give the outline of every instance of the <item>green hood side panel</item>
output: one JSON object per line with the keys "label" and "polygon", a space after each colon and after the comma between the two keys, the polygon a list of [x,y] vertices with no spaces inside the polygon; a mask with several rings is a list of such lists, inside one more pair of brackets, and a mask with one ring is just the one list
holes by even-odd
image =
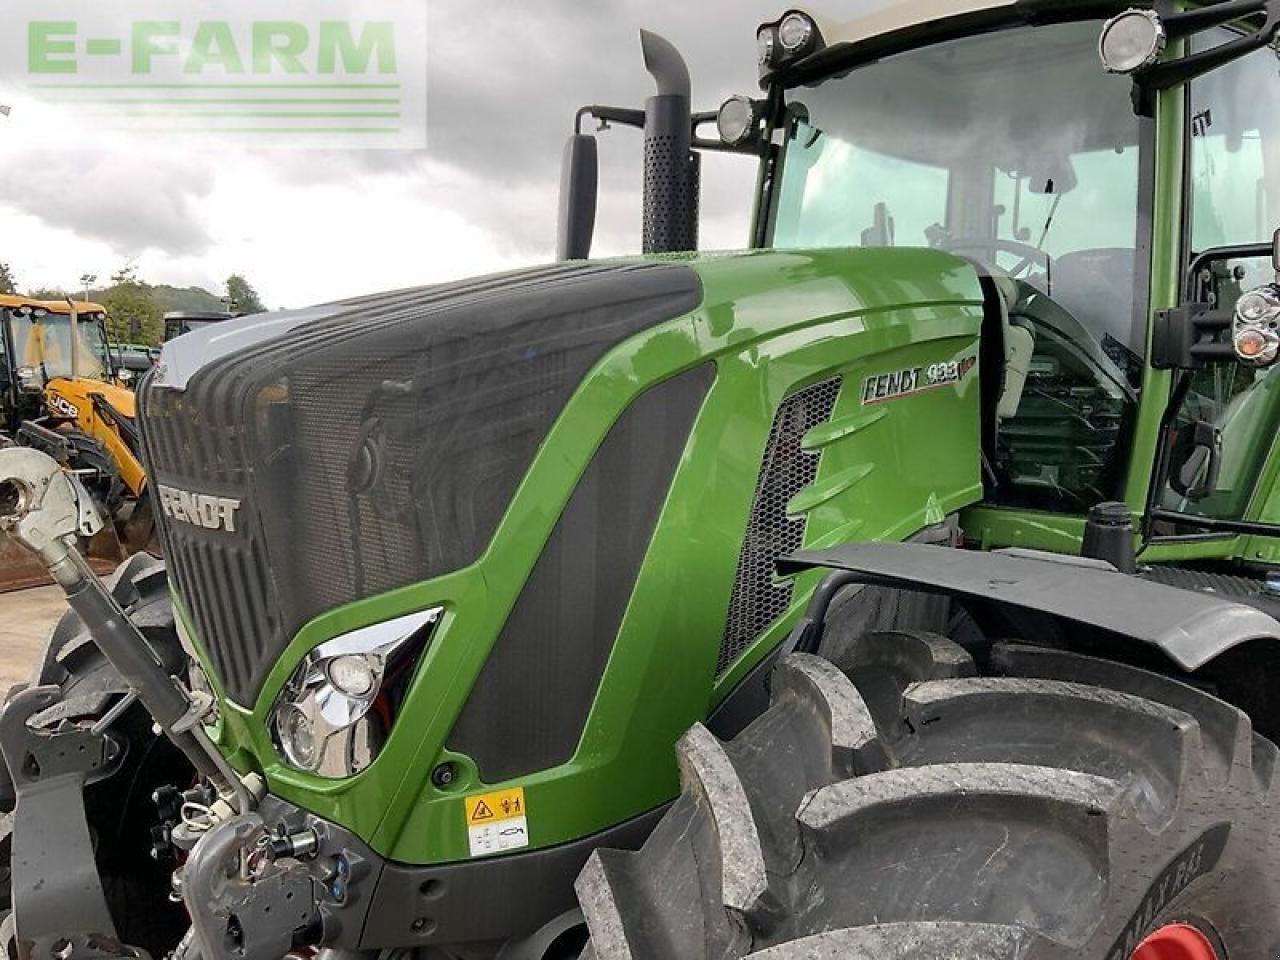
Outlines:
{"label": "green hood side panel", "polygon": [[[583,380],[547,436],[486,549],[474,564],[446,575],[330,611],[303,626],[268,677],[251,713],[224,702],[219,743],[234,761],[262,768],[274,793],[353,830],[385,857],[417,864],[467,860],[469,853],[463,797],[503,786],[524,787],[532,850],[590,835],[667,802],[678,792],[673,743],[689,725],[703,719],[743,675],[783,638],[819,575],[800,577],[789,609],[717,678],[717,663],[740,552],[771,427],[781,401],[802,388],[838,376],[843,382],[829,422],[805,435],[802,447],[823,452],[816,480],[789,500],[788,512],[807,517],[804,546],[817,547],[848,540],[899,540],[981,498],[978,339],[983,315],[981,290],[970,264],[934,251],[865,249],[672,257],[700,273],[705,297],[697,310],[633,336],[605,356]],[[568,762],[506,784],[481,784],[469,757],[449,754],[443,747],[522,587],[593,453],[631,402],[648,388],[710,361],[716,369],[665,500],[576,752]],[[411,691],[381,754],[368,769],[347,780],[325,780],[297,772],[280,762],[267,727],[272,701],[306,651],[340,633],[438,604],[446,610],[416,671]],[[433,786],[430,772],[444,760],[453,760],[461,775],[446,789]]]}

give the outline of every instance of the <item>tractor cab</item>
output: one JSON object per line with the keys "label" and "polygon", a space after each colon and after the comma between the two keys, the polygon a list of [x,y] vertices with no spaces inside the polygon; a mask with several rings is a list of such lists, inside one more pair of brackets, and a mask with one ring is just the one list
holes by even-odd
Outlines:
{"label": "tractor cab", "polygon": [[80,379],[110,384],[113,370],[108,351],[104,308],[96,304],[83,302],[72,305],[65,302],[44,301],[12,296],[0,296],[0,392],[7,429],[14,429],[18,422],[38,415],[45,405],[46,389],[53,381]]}
{"label": "tractor cab", "polygon": [[[765,161],[755,239],[772,248],[924,246],[954,253],[975,263],[999,315],[1002,352],[985,355],[1004,366],[1001,384],[990,389],[984,447],[987,505],[971,514],[985,541],[1063,549],[1074,518],[1102,501],[1125,501],[1142,517],[1147,544],[1195,537],[1206,554],[1242,550],[1241,536],[1275,534],[1280,514],[1268,505],[1277,465],[1273,442],[1280,419],[1280,384],[1269,367],[1231,347],[1241,327],[1230,317],[1240,295],[1277,277],[1269,238],[1280,223],[1280,82],[1269,5],[1213,4],[1162,19],[1150,10],[1122,10],[1105,22],[1093,6],[1050,5],[1033,15],[1020,4],[958,5],[954,15],[937,20],[937,4],[905,3],[850,24],[825,24],[796,11],[760,30],[761,73],[770,99],[752,112],[766,118],[758,132]],[[1183,46],[1183,60],[1158,63],[1170,43]],[[1266,306],[1264,324],[1272,338],[1274,311]]]}
{"label": "tractor cab", "polygon": [[[641,111],[596,105],[583,107],[567,149],[560,221],[561,257],[587,256],[595,207],[595,144],[582,128],[585,119],[645,129],[645,253],[696,249],[700,154],[716,150],[754,157],[760,166],[750,242],[756,249],[782,251],[928,248],[961,257],[980,276],[988,316],[981,335],[983,503],[965,511],[964,528],[983,547],[1028,546],[1064,553],[1080,551],[1088,512],[1102,503],[1123,503],[1141,523],[1143,559],[1280,561],[1280,520],[1279,381],[1270,372],[1280,346],[1280,306],[1271,238],[1280,224],[1280,72],[1274,47],[1280,3],[1214,1],[1174,12],[1115,3],[906,0],[850,22],[835,22],[795,9],[757,29],[761,96],[733,96],[714,113],[691,112],[688,74],[673,47],[652,35],[643,36],[646,64],[660,88]],[[1235,308],[1259,285],[1248,316]]]}
{"label": "tractor cab", "polygon": [[999,504],[1074,513],[1121,495],[1142,383],[1147,293],[1139,283],[1139,226],[1142,216],[1143,119],[1133,113],[1128,82],[1102,71],[1097,54],[1097,23],[1087,21],[1042,28],[1025,26],[949,39],[785,91],[778,178],[765,240],[775,248],[852,247],[929,247],[956,253],[977,265],[1000,312],[1008,368],[995,413],[989,482]]}

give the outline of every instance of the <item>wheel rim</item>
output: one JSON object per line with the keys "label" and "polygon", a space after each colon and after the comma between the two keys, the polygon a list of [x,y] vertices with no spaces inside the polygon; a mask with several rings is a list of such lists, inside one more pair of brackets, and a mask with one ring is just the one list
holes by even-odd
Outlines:
{"label": "wheel rim", "polygon": [[1132,953],[1131,960],[1220,960],[1217,950],[1205,934],[1195,927],[1187,924],[1169,924],[1150,934]]}

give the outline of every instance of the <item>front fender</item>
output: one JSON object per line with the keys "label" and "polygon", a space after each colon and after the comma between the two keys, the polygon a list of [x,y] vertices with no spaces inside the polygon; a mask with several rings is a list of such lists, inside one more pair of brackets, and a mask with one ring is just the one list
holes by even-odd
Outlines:
{"label": "front fender", "polygon": [[[906,543],[849,545],[794,554],[778,563],[784,575],[823,566],[845,574],[847,583],[868,583],[951,596],[960,601],[1049,615],[1064,622],[1130,638],[1160,651],[1181,669],[1191,673],[1241,644],[1262,640],[1280,642],[1280,622],[1256,608],[1210,594],[1194,592],[1125,575],[1097,562],[1022,550],[983,552]],[[823,613],[836,589],[818,590],[801,628],[820,631]]]}

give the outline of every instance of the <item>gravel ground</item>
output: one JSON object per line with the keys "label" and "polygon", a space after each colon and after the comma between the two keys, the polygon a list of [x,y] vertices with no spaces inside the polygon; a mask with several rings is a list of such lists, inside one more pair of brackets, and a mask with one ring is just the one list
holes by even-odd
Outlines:
{"label": "gravel ground", "polygon": [[61,590],[56,587],[41,587],[0,595],[0,697],[15,683],[28,682],[35,663],[42,650],[49,631],[67,607]]}

